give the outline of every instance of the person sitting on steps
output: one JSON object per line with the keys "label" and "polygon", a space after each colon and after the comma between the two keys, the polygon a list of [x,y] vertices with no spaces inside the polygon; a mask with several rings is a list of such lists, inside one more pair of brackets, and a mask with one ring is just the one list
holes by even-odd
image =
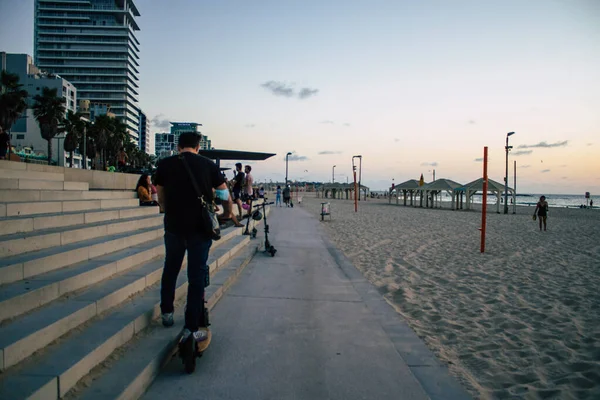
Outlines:
{"label": "person sitting on steps", "polygon": [[140,206],[158,206],[158,202],[153,200],[151,193],[152,193],[150,176],[147,174],[142,174],[138,181],[136,187],[136,191],[138,195],[139,201]]}

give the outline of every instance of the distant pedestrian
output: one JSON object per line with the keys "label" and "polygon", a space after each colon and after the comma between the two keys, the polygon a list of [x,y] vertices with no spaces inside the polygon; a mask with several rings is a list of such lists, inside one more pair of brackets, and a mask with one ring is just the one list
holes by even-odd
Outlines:
{"label": "distant pedestrian", "polygon": [[124,149],[124,147],[121,147],[117,155],[117,162],[119,170],[122,172],[126,165],[127,165],[128,157]]}
{"label": "distant pedestrian", "polygon": [[235,175],[232,181],[233,202],[237,204],[239,214],[238,219],[241,219],[243,215],[242,212],[242,187],[244,180],[245,175],[242,171],[242,164],[238,162],[235,165],[236,168]]}
{"label": "distant pedestrian", "polygon": [[286,208],[290,206],[290,201],[291,197],[290,192],[291,194],[290,185],[286,185],[285,189],[283,191],[283,197],[284,203],[286,204]]}
{"label": "distant pedestrian", "polygon": [[543,225],[543,230],[546,231],[546,225],[548,209],[548,204],[546,200],[545,196],[541,196],[540,199],[536,205],[536,207],[534,211],[534,218],[536,215],[536,211],[537,213],[537,217],[539,221],[539,226],[541,232],[542,229],[542,223]]}
{"label": "distant pedestrian", "polygon": [[594,208],[593,207],[593,199],[590,199],[590,209]]}
{"label": "distant pedestrian", "polygon": [[282,194],[282,190],[280,185],[278,185],[276,191],[276,207],[278,204],[280,208],[282,205],[281,198]]}

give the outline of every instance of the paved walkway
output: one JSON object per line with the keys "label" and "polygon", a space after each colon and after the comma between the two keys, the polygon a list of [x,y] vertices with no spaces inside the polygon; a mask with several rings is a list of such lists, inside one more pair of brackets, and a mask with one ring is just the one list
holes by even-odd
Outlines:
{"label": "paved walkway", "polygon": [[198,363],[194,374],[186,375],[178,357],[172,359],[143,398],[147,400],[185,399],[299,399],[470,399],[467,393],[449,374],[394,310],[362,275],[326,238],[319,221],[298,206],[294,208],[273,208],[268,220],[271,230],[270,239],[278,251],[273,258],[261,252],[257,254],[232,287],[214,308],[212,314],[213,343]]}

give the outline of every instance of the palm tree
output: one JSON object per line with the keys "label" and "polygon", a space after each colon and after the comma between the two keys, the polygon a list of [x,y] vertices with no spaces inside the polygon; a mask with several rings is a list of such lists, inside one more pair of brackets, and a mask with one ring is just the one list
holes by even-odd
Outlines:
{"label": "palm tree", "polygon": [[19,84],[19,75],[7,73],[6,71],[2,71],[0,75],[0,125],[4,128],[10,136],[10,131],[15,122],[16,122],[27,109],[27,103],[26,101],[28,94],[26,90],[21,89],[23,85]]}
{"label": "palm tree", "polygon": [[107,169],[106,168],[106,149],[108,145],[112,130],[114,129],[113,126],[112,118],[106,115],[101,115],[96,117],[94,122],[89,133],[93,139],[95,146],[95,150],[99,153],[101,160],[103,170]]}
{"label": "palm tree", "polygon": [[64,99],[57,96],[57,88],[51,89],[47,87],[42,87],[42,94],[34,96],[35,103],[33,107],[33,112],[35,117],[39,124],[42,138],[48,141],[48,166],[52,161],[52,139],[62,131],[65,112]]}
{"label": "palm tree", "polygon": [[81,119],[82,115],[81,113],[74,113],[71,111],[69,111],[64,121],[64,130],[67,134],[64,143],[64,149],[70,153],[70,167],[73,168],[73,153],[78,147],[83,135],[84,123]]}

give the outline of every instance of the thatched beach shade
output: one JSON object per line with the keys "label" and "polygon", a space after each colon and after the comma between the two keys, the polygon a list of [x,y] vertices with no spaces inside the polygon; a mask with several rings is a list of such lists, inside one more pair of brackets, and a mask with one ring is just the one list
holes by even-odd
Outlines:
{"label": "thatched beach shade", "polygon": [[410,205],[413,206],[414,195],[417,189],[419,189],[419,181],[414,179],[406,181],[395,186],[393,190],[390,187],[390,204],[391,202],[391,197],[395,191],[396,197],[396,205],[399,201],[399,195],[402,191],[403,197],[403,202],[405,207],[407,204],[407,194],[410,193]]}
{"label": "thatched beach shade", "polygon": [[[441,203],[437,200],[437,196],[440,192],[445,190],[449,194],[451,195],[452,201],[452,208],[454,209],[456,189],[462,187],[463,185],[451,180],[447,179],[438,179],[430,183],[420,187],[417,190],[421,192],[421,199],[425,193],[426,201],[426,207],[429,207],[429,198],[428,193],[431,192],[435,197],[435,202],[432,197],[432,203],[431,207],[435,207],[435,203]],[[442,207],[439,204],[438,207]],[[421,205],[422,207],[422,200]]]}
{"label": "thatched beach shade", "polygon": [[[464,190],[466,194],[466,210],[471,209],[471,197],[477,193],[483,191],[483,178],[480,178],[465,185],[464,186]],[[495,194],[497,199],[496,203],[497,209],[497,213],[500,213],[501,196],[504,191],[504,185],[498,182],[488,178],[488,192]],[[507,191],[511,194],[513,201],[513,206],[516,204],[515,193],[514,189],[509,187]]]}
{"label": "thatched beach shade", "polygon": [[[350,200],[354,199],[354,183],[324,183],[320,188],[322,198],[343,199]],[[361,190],[368,194],[370,190],[367,186],[360,184],[359,193]]]}

